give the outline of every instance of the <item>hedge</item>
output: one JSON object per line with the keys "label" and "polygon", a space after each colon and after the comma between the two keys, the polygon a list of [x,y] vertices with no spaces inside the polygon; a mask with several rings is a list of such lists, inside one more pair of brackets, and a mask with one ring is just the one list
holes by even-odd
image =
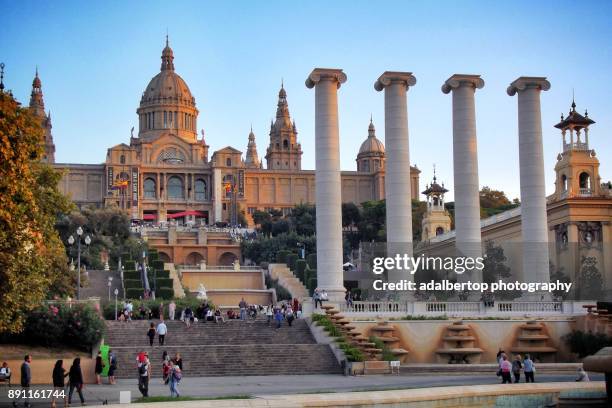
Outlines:
{"label": "hedge", "polygon": [[155,270],[160,271],[164,270],[164,262],[160,260],[155,260],[150,263],[150,267]]}
{"label": "hedge", "polygon": [[[169,300],[157,297],[155,300],[151,299],[141,300],[137,299],[132,301],[133,305],[133,319],[140,319],[140,306],[143,305],[146,309],[150,309],[155,319],[159,318],[159,312],[160,306],[163,302],[164,308],[164,315],[166,319],[168,319],[169,313],[168,308]],[[201,302],[199,299],[192,297],[186,297],[179,299],[173,299],[176,305],[175,320],[179,319],[184,308],[190,306],[195,313]],[[114,302],[112,302],[103,307],[103,314],[106,320],[114,320]],[[118,313],[121,313],[123,306],[123,301],[118,304]],[[211,307],[215,307],[212,302],[208,301],[208,303]]]}
{"label": "hedge", "polygon": [[121,258],[122,264],[124,264],[130,260],[131,258],[130,254],[127,252],[125,252],[121,254]]}
{"label": "hedge", "polygon": [[309,254],[306,259],[309,267],[312,269],[316,269],[317,267],[317,262],[316,253],[311,253],[313,254]]}
{"label": "hedge", "polygon": [[158,250],[152,249],[150,250],[149,251],[148,258],[149,264],[159,259],[159,255],[157,251]]}
{"label": "hedge", "polygon": [[156,292],[156,298],[165,299],[172,299],[174,296],[174,291],[172,287],[159,287],[157,291]]}
{"label": "hedge", "polygon": [[173,286],[173,279],[167,278],[160,278],[158,277],[156,286],[159,288],[167,287],[172,288]]}
{"label": "hedge", "polygon": [[306,261],[302,259],[298,259],[295,263],[295,274],[302,283],[305,282],[305,273],[307,266],[308,266]]}
{"label": "hedge", "polygon": [[127,288],[126,286],[126,297],[129,299],[138,299],[143,296],[144,292],[144,290],[142,287],[138,288]]}
{"label": "hedge", "polygon": [[124,287],[127,289],[135,288],[139,288],[142,290],[143,285],[140,279],[124,279]]}
{"label": "hedge", "polygon": [[295,269],[295,263],[299,258],[297,254],[292,253],[288,255],[286,259],[286,262],[290,270],[294,271]]}
{"label": "hedge", "polygon": [[140,280],[141,278],[141,273],[137,271],[130,270],[128,271],[124,271],[124,280]]}
{"label": "hedge", "polygon": [[129,261],[125,261],[124,268],[125,266],[125,270],[136,270],[136,262],[132,260],[127,260]]}
{"label": "hedge", "polygon": [[101,339],[104,333],[105,326],[103,321],[91,305],[85,304],[73,304],[70,308],[66,303],[41,306],[34,310],[27,312],[24,331],[19,334],[6,334],[7,340],[12,343],[42,346],[53,346],[57,347],[69,345],[82,350],[91,351],[92,347]]}
{"label": "hedge", "polygon": [[277,263],[286,263],[287,261],[287,256],[291,254],[291,252],[286,250],[282,250],[277,253],[276,260]]}
{"label": "hedge", "polygon": [[307,287],[311,295],[313,294],[315,289],[317,288],[317,283],[316,272],[315,270],[315,275],[314,277],[310,277],[308,281]]}

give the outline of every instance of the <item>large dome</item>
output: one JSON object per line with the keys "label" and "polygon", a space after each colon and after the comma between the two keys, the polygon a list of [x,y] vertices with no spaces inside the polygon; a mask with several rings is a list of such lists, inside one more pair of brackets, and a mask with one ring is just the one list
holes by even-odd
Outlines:
{"label": "large dome", "polygon": [[142,103],[161,102],[173,103],[174,102],[182,102],[188,104],[194,104],[194,99],[185,81],[173,70],[163,70],[151,79],[144,92],[141,101]]}
{"label": "large dome", "polygon": [[384,145],[375,135],[375,129],[373,124],[371,120],[368,130],[368,136],[366,140],[362,144],[359,150],[359,155],[366,154],[378,153],[383,154],[385,153],[385,149]]}

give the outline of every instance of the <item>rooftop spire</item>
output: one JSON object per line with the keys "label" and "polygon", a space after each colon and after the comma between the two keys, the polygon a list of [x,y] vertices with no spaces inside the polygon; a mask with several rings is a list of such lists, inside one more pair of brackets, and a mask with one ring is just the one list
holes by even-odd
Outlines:
{"label": "rooftop spire", "polygon": [[0,91],[3,91],[4,89],[3,76],[4,78],[4,69],[5,65],[4,63],[0,63]]}
{"label": "rooftop spire", "polygon": [[168,70],[174,71],[174,67],[173,60],[174,59],[173,52],[169,45],[169,41],[168,34],[166,36],[166,45],[162,52],[162,57],[161,55],[162,62],[161,67],[161,71]]}

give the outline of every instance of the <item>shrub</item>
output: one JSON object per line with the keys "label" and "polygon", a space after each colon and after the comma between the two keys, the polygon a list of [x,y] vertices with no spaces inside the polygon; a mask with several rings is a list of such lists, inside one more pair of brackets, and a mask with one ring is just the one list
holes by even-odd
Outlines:
{"label": "shrub", "polygon": [[286,263],[287,261],[287,257],[290,253],[291,252],[286,250],[282,250],[278,252],[276,256],[276,262],[279,263]]}
{"label": "shrub", "polygon": [[289,253],[286,258],[286,262],[290,270],[295,271],[295,263],[298,259],[298,255],[297,255],[293,253]]}
{"label": "shrub", "polygon": [[123,252],[121,255],[121,260],[123,265],[126,265],[124,264],[132,258],[128,252]]}
{"label": "shrub", "polygon": [[126,260],[124,266],[126,271],[127,270],[136,270],[136,262],[133,260]]}
{"label": "shrub", "polygon": [[124,279],[124,285],[126,289],[126,290],[134,288],[138,288],[142,289],[143,286],[141,280],[139,279]]}
{"label": "shrub", "polygon": [[88,352],[102,337],[104,333],[104,323],[93,307],[87,304],[74,304],[70,307],[66,304],[58,304],[56,305],[44,305],[28,313],[24,330],[21,334],[8,337],[9,341],[33,345],[54,346],[64,346],[69,345]]}
{"label": "shrub", "polygon": [[276,292],[277,300],[291,300],[292,298],[291,293],[283,286],[278,282],[278,279],[272,279],[267,273],[265,276],[265,283],[267,288],[274,288]]}
{"label": "shrub", "polygon": [[306,261],[302,259],[298,259],[295,263],[295,274],[298,278],[303,284],[305,281],[305,272],[307,267],[307,263]]}
{"label": "shrub", "polygon": [[157,250],[155,249],[150,249],[148,255],[148,261],[150,265],[153,261],[154,261],[159,259],[159,255]]}
{"label": "shrub", "polygon": [[130,270],[128,271],[124,271],[124,280],[139,280],[141,279],[141,275],[140,272]]}
{"label": "shrub", "polygon": [[375,347],[382,350],[382,360],[385,361],[392,361],[397,360],[397,357],[392,353],[390,348],[379,338],[375,336],[370,336],[369,341],[375,344]]}
{"label": "shrub", "polygon": [[162,299],[172,299],[174,296],[174,291],[172,287],[159,287],[156,292],[156,297]]}
{"label": "shrub", "polygon": [[159,278],[159,276],[156,282],[157,284],[157,288],[163,288],[161,287],[172,288],[173,286],[173,279],[167,278]]}
{"label": "shrub", "polygon": [[144,290],[142,287],[138,288],[130,288],[126,287],[126,297],[130,299],[138,299],[143,296],[144,292]]}
{"label": "shrub", "polygon": [[[164,303],[164,315],[167,319],[168,313],[168,305],[170,301],[169,299],[162,299],[158,296],[155,300],[150,299],[142,300],[132,300],[133,306],[133,319],[139,320],[140,318],[139,310],[141,305],[152,312],[153,318],[158,319],[160,315],[159,312],[161,303]],[[187,298],[175,299],[174,300],[176,307],[175,319],[179,319],[182,312],[187,306],[191,307],[194,313],[201,303],[199,299],[191,297],[185,297]],[[105,319],[112,320],[114,319],[114,301],[104,307],[103,312]],[[123,302],[118,303],[118,314],[123,310]],[[208,305],[214,306],[209,300]],[[162,289],[170,289],[168,288],[159,288]]]}
{"label": "shrub", "polygon": [[155,260],[150,263],[151,268],[155,269],[158,271],[163,271],[164,269],[164,262],[160,260]]}
{"label": "shrub", "polygon": [[316,269],[317,267],[317,260],[316,253],[310,253],[306,258],[308,265],[311,269]]}
{"label": "shrub", "polygon": [[317,284],[316,271],[314,271],[314,276],[309,278],[307,285],[307,287],[311,295],[313,294],[315,289],[317,288]]}
{"label": "shrub", "polygon": [[594,334],[590,332],[586,333],[581,331],[573,331],[563,337],[572,352],[578,354],[579,358],[583,358],[596,353],[604,347],[608,347],[612,346],[612,338],[601,333]]}

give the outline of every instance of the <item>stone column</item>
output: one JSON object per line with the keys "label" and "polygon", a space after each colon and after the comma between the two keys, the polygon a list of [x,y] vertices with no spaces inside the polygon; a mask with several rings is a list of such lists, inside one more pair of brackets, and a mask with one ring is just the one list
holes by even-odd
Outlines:
{"label": "stone column", "polygon": [[339,131],[337,89],[348,79],[341,69],[325,69],[315,68],[306,80],[306,86],[311,89],[315,87],[315,151],[316,161],[315,172],[316,206],[317,212],[316,223],[317,245],[317,283],[319,288],[326,290],[331,301],[339,302],[344,300],[345,290],[343,284],[343,271],[341,193]]}
{"label": "stone column", "polygon": [[[407,97],[408,88],[416,84],[416,78],[409,72],[393,72],[387,71],[382,74],[374,84],[375,90],[380,91],[385,90],[385,144],[386,148],[385,175],[386,218],[387,240],[387,253],[389,257],[408,255],[412,257],[412,224],[411,181],[409,153],[409,143]],[[389,281],[398,281],[402,279],[412,279],[413,275],[407,270],[396,271],[390,269],[388,277]]]}
{"label": "stone column", "polygon": [[214,215],[213,220],[211,224],[222,221],[222,196],[221,169],[215,168],[213,171],[213,175],[212,179],[214,184],[212,193],[213,195],[213,205]]}
{"label": "stone column", "polygon": [[521,205],[521,223],[523,247],[523,277],[526,282],[549,282],[549,267],[546,200],[543,149],[540,98],[540,92],[550,89],[550,84],[545,77],[520,77],[511,83],[507,90],[508,95],[513,96],[518,93],[518,117],[519,151]]}
{"label": "stone column", "polygon": [[[453,146],[455,213],[456,248],[459,256],[474,258],[482,256],[480,218],[479,184],[478,171],[477,142],[475,110],[475,91],[484,87],[484,82],[479,75],[467,75],[455,74],[446,80],[442,87],[442,92],[446,94],[452,92]],[[474,269],[458,277],[460,281],[482,281],[482,271]]]}

